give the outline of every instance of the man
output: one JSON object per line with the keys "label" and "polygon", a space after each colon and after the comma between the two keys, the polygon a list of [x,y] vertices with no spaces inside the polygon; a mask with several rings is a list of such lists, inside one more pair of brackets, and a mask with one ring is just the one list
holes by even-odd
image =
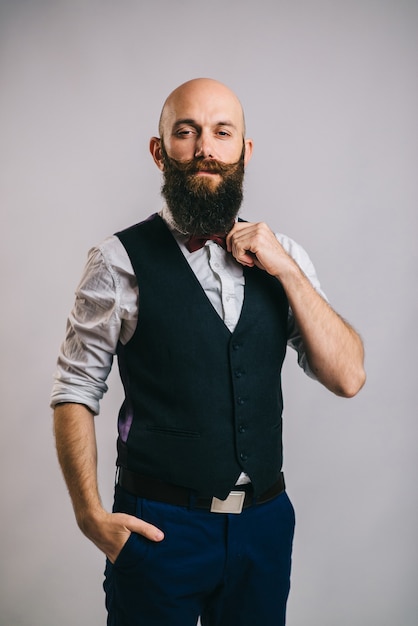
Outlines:
{"label": "man", "polygon": [[[301,366],[335,394],[351,397],[364,385],[363,348],[359,336],[326,302],[307,254],[284,235],[276,235],[264,224],[236,220],[242,197],[243,173],[252,153],[253,142],[245,137],[244,117],[239,100],[225,85],[210,79],[196,79],[179,86],[165,101],[160,120],[160,138],[151,138],[150,151],[164,178],[162,191],[166,204],[161,214],[117,234],[92,251],[69,320],[52,398],[58,455],[81,530],[107,555],[105,589],[109,625],[126,626],[142,625],[195,626],[200,615],[203,626],[283,625],[289,588],[294,516],[282,476],[280,372],[287,344],[297,349]],[[114,353],[117,357],[126,396],[118,417],[118,475],[113,513],[103,510],[97,488],[94,420]]]}

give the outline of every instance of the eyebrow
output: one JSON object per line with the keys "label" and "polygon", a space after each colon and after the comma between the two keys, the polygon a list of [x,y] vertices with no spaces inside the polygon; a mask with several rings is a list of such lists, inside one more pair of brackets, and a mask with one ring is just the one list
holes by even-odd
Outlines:
{"label": "eyebrow", "polygon": [[[173,125],[173,129],[183,124],[190,125],[197,127],[200,127],[200,123],[199,125],[194,119],[190,118],[181,118],[183,119],[176,120],[174,124]],[[223,126],[230,127],[236,129],[236,125],[231,121],[227,120],[223,121],[219,121],[215,123],[215,126]]]}

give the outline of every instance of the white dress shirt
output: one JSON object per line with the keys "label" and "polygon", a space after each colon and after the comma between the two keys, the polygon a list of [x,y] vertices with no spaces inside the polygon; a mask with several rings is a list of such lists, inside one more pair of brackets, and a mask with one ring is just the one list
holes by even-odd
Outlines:
{"label": "white dress shirt", "polygon": [[[110,371],[118,343],[127,344],[140,320],[140,295],[135,275],[130,260],[124,247],[116,236],[111,236],[90,250],[87,263],[76,293],[75,304],[68,318],[66,336],[60,350],[51,399],[51,406],[64,402],[83,403],[98,415],[100,401],[107,388],[106,381]],[[200,249],[192,253],[188,252],[185,244],[187,237],[174,228],[170,214],[166,208],[160,213],[213,306],[229,330],[233,332],[240,316],[244,295],[244,276],[243,267],[235,261],[234,257],[213,241],[209,241]],[[276,234],[277,239],[299,266],[317,291],[325,298],[312,263],[303,248],[283,234]],[[297,351],[299,364],[310,377],[315,378],[308,365],[302,341],[291,310],[289,308],[288,321],[288,345]]]}

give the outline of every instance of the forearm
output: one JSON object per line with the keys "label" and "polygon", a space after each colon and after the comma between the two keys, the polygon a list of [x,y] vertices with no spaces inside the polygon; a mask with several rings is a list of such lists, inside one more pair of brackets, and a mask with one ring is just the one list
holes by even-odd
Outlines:
{"label": "forearm", "polygon": [[96,440],[93,414],[82,404],[67,403],[57,405],[54,411],[54,426],[58,459],[71,497],[76,518],[80,527],[84,532],[88,518],[102,509],[97,484],[97,455]]}
{"label": "forearm", "polygon": [[164,537],[163,533],[156,527],[133,516],[122,513],[109,513],[102,507],[98,491],[97,480],[97,450],[93,415],[84,405],[69,403],[56,406],[54,413],[54,422],[56,442],[58,457],[73,504],[75,514],[79,527],[88,538],[114,562],[122,547],[132,531],[143,535],[153,541],[161,541]]}
{"label": "forearm", "polygon": [[303,340],[308,361],[311,369],[321,383],[338,395],[346,397],[352,397],[360,390],[365,381],[363,344],[359,336],[353,328],[334,311],[331,307],[315,290],[297,265],[292,260],[279,277],[286,291],[290,305]]}

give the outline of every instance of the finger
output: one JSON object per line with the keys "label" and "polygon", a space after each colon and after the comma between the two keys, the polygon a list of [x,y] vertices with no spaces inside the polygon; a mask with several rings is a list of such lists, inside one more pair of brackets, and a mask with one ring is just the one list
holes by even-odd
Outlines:
{"label": "finger", "polygon": [[251,267],[255,264],[256,258],[256,247],[254,246],[254,242],[249,232],[246,231],[242,233],[238,233],[234,236],[232,238],[230,242],[230,252],[240,264]]}
{"label": "finger", "polygon": [[[120,517],[120,522],[123,522],[117,533],[113,535],[112,542],[107,544],[105,548],[104,545],[102,548],[109,560],[114,563],[116,559],[127,542],[132,533],[138,534],[154,542],[158,542],[164,539],[164,533],[155,526],[145,521],[130,515],[124,514],[111,514]],[[117,535],[119,540],[115,541]]]}
{"label": "finger", "polygon": [[226,240],[227,249],[230,253],[232,250],[232,241],[241,235],[246,233],[243,231],[247,231],[254,226],[252,223],[246,222],[236,222],[232,228],[227,235]]}
{"label": "finger", "polygon": [[164,539],[164,533],[157,527],[141,519],[137,518],[133,516],[128,516],[128,520],[126,524],[126,528],[131,531],[141,535],[152,541],[158,542]]}
{"label": "finger", "polygon": [[232,253],[237,262],[244,266],[248,267],[252,267],[255,265],[256,259],[255,255],[251,252],[247,250],[244,251],[240,253]]}
{"label": "finger", "polygon": [[114,563],[131,535],[133,533],[141,535],[150,540],[156,542],[160,541],[165,538],[163,532],[153,525],[133,516],[125,515],[126,522],[123,526],[123,531],[119,531],[119,541],[115,544],[105,550],[106,555],[111,562]]}

